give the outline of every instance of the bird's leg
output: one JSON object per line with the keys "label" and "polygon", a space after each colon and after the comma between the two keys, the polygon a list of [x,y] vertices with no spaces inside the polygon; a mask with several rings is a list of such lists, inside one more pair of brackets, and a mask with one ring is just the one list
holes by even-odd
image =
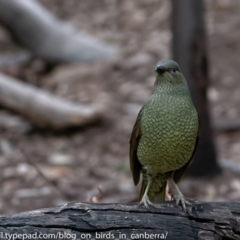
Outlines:
{"label": "bird's leg", "polygon": [[189,206],[191,206],[191,203],[189,201],[185,200],[185,199],[183,195],[177,185],[171,177],[169,180],[170,183],[171,181],[172,186],[173,186],[176,193],[176,194],[173,195],[174,200],[175,200],[177,205],[180,205],[181,202],[182,207],[185,213],[186,211],[186,205]]}
{"label": "bird's leg", "polygon": [[155,205],[149,200],[148,193],[150,186],[152,182],[152,177],[148,176],[147,177],[147,186],[145,190],[144,194],[140,202],[140,205],[145,205],[143,206],[147,207]]}

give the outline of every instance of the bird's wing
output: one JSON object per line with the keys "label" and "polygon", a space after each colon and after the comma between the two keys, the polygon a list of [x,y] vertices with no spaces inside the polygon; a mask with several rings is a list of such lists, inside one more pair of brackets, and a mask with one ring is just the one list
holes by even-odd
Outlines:
{"label": "bird's wing", "polygon": [[139,181],[141,169],[141,164],[138,159],[137,154],[137,150],[140,138],[141,138],[141,120],[142,108],[139,113],[136,120],[135,124],[133,128],[130,140],[130,167],[132,172],[134,184],[137,185]]}
{"label": "bird's wing", "polygon": [[199,134],[200,126],[200,122],[199,124],[198,131],[195,143],[195,146],[191,156],[189,160],[184,166],[179,169],[175,171],[174,172],[174,176],[173,178],[175,183],[178,183],[181,179],[183,175],[186,171],[192,162],[196,151],[199,139]]}

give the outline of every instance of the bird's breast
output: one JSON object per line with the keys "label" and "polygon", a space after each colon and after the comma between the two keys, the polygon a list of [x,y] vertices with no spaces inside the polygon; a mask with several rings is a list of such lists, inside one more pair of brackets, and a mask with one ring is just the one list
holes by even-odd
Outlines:
{"label": "bird's breast", "polygon": [[148,167],[154,172],[159,173],[163,173],[177,169],[183,166],[190,158],[194,149],[198,130],[198,118],[197,113],[189,97],[164,96],[150,99],[150,100],[144,107],[141,122],[141,127],[142,135],[138,145],[137,154],[140,162],[143,166]]}

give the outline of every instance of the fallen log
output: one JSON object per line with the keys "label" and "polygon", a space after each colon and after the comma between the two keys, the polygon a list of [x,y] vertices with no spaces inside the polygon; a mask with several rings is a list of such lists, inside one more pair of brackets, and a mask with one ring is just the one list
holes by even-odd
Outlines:
{"label": "fallen log", "polygon": [[52,95],[51,94],[22,82],[6,75],[0,73],[0,105],[6,108],[14,111],[24,116],[30,120],[33,124],[39,127],[48,127],[54,129],[64,129],[64,128],[81,126],[99,121],[99,115],[93,107],[75,103],[68,101]]}
{"label": "fallen log", "polygon": [[223,239],[240,239],[240,203],[232,202],[219,202],[213,203],[193,202],[192,208],[191,212],[185,214],[179,206],[172,202],[165,202],[161,204],[156,204],[155,207],[146,208],[135,204],[102,204],[76,203],[72,202],[61,206],[16,214],[0,216],[0,238],[6,237],[6,234],[15,234],[15,239],[23,239],[23,234],[26,234],[24,239],[33,239],[33,233],[39,239],[79,239],[164,239],[177,240],[182,239],[186,240],[195,239],[206,240],[214,239],[218,240]]}
{"label": "fallen log", "polygon": [[117,58],[118,52],[116,48],[86,33],[79,32],[72,26],[61,21],[56,18],[46,9],[34,0],[0,0],[0,22],[5,25],[8,29],[18,41],[18,42],[38,56],[41,57],[47,61],[55,63],[64,62],[66,63],[71,62],[89,62],[99,60],[109,60]]}

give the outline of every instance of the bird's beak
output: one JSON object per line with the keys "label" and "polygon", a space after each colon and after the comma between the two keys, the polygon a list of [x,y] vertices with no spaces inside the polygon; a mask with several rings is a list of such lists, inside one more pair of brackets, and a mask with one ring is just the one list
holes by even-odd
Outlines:
{"label": "bird's beak", "polygon": [[156,72],[160,74],[164,73],[164,71],[165,71],[163,66],[161,65],[157,65],[155,69]]}

